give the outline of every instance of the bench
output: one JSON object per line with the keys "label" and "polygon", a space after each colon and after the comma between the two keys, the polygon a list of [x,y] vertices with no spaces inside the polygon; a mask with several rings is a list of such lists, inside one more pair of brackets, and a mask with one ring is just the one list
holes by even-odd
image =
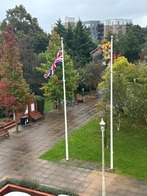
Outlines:
{"label": "bench", "polygon": [[7,130],[4,128],[0,128],[0,137],[4,137],[5,136],[9,137],[9,133],[8,130]]}
{"label": "bench", "polygon": [[11,121],[5,125],[4,128],[6,130],[8,130],[14,127],[15,127],[15,121]]}
{"label": "bench", "polygon": [[41,119],[45,118],[44,117],[40,112],[37,112],[32,114],[31,113],[30,118],[33,122],[34,121]]}
{"label": "bench", "polygon": [[83,103],[83,96],[79,94],[77,94],[76,97],[77,102],[79,103]]}

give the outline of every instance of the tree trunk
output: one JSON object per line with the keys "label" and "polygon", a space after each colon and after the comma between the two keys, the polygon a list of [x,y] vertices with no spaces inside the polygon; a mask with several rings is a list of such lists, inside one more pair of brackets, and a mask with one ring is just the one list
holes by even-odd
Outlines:
{"label": "tree trunk", "polygon": [[18,132],[18,122],[17,115],[17,111],[15,110],[14,114],[15,112],[15,120],[16,132]]}

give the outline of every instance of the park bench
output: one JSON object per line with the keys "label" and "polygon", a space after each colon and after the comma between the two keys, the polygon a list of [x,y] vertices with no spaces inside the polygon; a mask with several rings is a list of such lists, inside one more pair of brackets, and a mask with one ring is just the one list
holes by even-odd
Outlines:
{"label": "park bench", "polygon": [[4,137],[5,136],[9,137],[9,133],[7,129],[3,128],[0,128],[0,137]]}
{"label": "park bench", "polygon": [[77,102],[83,102],[83,96],[79,94],[77,94],[76,97]]}
{"label": "park bench", "polygon": [[45,117],[39,112],[34,112],[36,113],[32,113],[30,116],[30,119],[33,121],[40,120],[38,119],[43,119]]}
{"label": "park bench", "polygon": [[15,120],[14,122],[13,120],[5,124],[1,127],[0,128],[0,137],[6,136],[9,137],[9,132],[7,131],[15,126]]}
{"label": "park bench", "polygon": [[[4,125],[4,129],[7,130],[11,129],[11,128],[15,127],[15,121],[11,120],[13,121],[11,121]],[[18,123],[19,123],[19,122],[18,121]]]}

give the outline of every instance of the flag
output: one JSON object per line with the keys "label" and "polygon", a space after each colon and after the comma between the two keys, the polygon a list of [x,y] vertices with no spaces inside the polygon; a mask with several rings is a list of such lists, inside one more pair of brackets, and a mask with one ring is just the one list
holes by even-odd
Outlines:
{"label": "flag", "polygon": [[61,64],[62,64],[62,59],[63,57],[62,52],[62,48],[60,48],[53,63],[49,71],[48,71],[44,74],[44,78],[46,78],[51,77],[54,73],[56,69],[57,66]]}
{"label": "flag", "polygon": [[103,55],[102,50],[100,46],[98,47],[92,51],[91,50],[90,54],[94,61],[99,60],[101,60],[103,57],[102,53]]}

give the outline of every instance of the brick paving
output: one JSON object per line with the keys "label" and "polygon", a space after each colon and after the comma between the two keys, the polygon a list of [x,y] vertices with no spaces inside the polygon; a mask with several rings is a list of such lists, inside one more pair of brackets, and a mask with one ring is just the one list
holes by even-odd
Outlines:
{"label": "brick paving", "polygon": [[[46,185],[52,187],[60,188],[64,188],[75,191],[80,194],[84,196],[101,196],[101,182],[102,176],[101,170],[83,167],[76,167],[71,164],[65,164],[64,162],[56,163],[49,161],[42,160],[38,158],[39,156],[50,148],[63,138],[65,134],[64,129],[64,115],[63,111],[53,110],[45,114],[45,118],[30,125],[25,127],[19,127],[20,131],[17,135],[12,128],[10,131],[10,135],[9,139],[0,139],[0,179],[8,177],[22,178],[26,178],[38,180],[41,184]],[[130,178],[107,172],[106,173],[106,196],[147,196],[147,181]],[[90,100],[89,98],[85,103],[80,103],[72,107],[67,107],[68,134],[85,124],[91,119],[96,112],[97,97],[93,96]],[[70,153],[69,156],[70,159]]]}

